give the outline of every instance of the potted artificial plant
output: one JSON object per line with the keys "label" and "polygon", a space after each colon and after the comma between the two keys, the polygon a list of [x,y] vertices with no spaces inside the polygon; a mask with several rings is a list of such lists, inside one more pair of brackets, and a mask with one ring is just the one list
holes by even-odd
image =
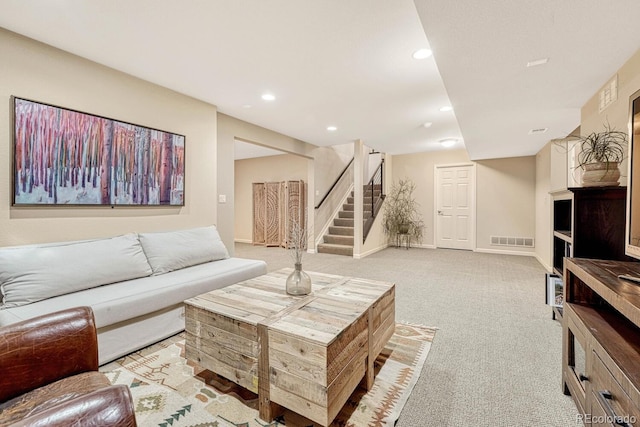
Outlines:
{"label": "potted artificial plant", "polygon": [[593,132],[586,136],[570,136],[570,139],[575,140],[580,151],[577,157],[577,166],[583,170],[582,180],[583,186],[617,186],[620,175],[619,165],[626,156],[627,148],[628,136],[626,132],[617,131],[607,124],[604,131],[600,132]]}
{"label": "potted artificial plant", "polygon": [[422,241],[424,225],[421,215],[418,209],[419,205],[413,196],[413,192],[415,189],[415,183],[409,179],[402,179],[393,185],[390,193],[386,196],[383,207],[383,228],[385,233],[391,241],[395,238],[398,243],[398,235],[405,235],[408,239],[408,246],[413,238],[418,242]]}

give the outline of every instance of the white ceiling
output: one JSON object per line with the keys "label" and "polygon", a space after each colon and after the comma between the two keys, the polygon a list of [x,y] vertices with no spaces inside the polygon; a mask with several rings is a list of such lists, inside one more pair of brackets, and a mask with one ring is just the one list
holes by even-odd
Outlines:
{"label": "white ceiling", "polygon": [[[640,47],[640,0],[529,0],[525,1],[503,0],[416,0],[416,6],[435,54],[436,61],[456,114],[471,159],[534,155],[549,139],[563,137],[572,132],[580,123],[580,109]],[[527,68],[526,62],[548,57],[547,65]],[[530,129],[549,128],[544,134],[528,135]]]}
{"label": "white ceiling", "polygon": [[[221,112],[316,145],[327,146],[361,139],[370,147],[393,154],[408,153],[440,149],[439,139],[465,137],[454,148],[466,147],[472,159],[534,155],[549,139],[566,135],[579,124],[579,109],[640,46],[640,3],[636,0],[529,0],[525,2],[509,0],[377,0],[269,0],[191,0],[121,0],[99,1],[73,0],[0,0],[0,26],[78,55],[216,105]],[[415,50],[431,45],[435,58],[417,61],[410,56]],[[526,69],[526,62],[548,56],[548,65]],[[550,128],[544,135],[528,136],[530,128]],[[265,91],[276,95],[276,100],[268,103],[260,98]],[[440,106],[452,104],[456,113],[439,111]],[[326,131],[328,125],[338,126],[335,132]],[[426,122],[434,123],[429,129],[421,125]]]}

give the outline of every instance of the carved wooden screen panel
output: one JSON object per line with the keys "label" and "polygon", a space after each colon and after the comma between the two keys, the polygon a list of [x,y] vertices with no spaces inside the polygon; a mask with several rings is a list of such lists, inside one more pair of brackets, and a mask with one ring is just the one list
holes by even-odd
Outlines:
{"label": "carved wooden screen panel", "polygon": [[286,200],[286,220],[285,229],[287,230],[284,247],[289,247],[290,235],[295,221],[304,229],[306,228],[306,217],[305,213],[306,201],[306,194],[304,181],[300,180],[298,181],[288,181],[286,187],[287,191]]}
{"label": "carved wooden screen panel", "polygon": [[265,245],[265,234],[266,226],[265,228],[266,206],[266,187],[264,183],[253,183],[253,245]]}
{"label": "carved wooden screen panel", "polygon": [[287,248],[287,208],[286,210],[288,193],[286,180],[279,183],[281,189],[280,198],[280,237],[279,235],[280,241],[279,245],[283,247]]}
{"label": "carved wooden screen panel", "polygon": [[301,227],[305,228],[306,218],[306,188],[303,180],[298,181],[290,181],[259,183],[253,183],[253,244],[271,246],[282,246],[288,248],[288,243],[294,221],[298,222]]}
{"label": "carved wooden screen panel", "polygon": [[268,182],[266,185],[266,214],[265,223],[266,233],[265,246],[279,246],[281,242],[281,223],[280,192],[281,186],[279,182]]}

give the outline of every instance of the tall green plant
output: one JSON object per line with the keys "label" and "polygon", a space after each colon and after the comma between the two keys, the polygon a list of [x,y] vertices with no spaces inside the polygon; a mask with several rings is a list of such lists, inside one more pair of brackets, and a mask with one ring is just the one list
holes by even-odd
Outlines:
{"label": "tall green plant", "polygon": [[415,183],[411,180],[406,178],[400,180],[392,186],[390,193],[386,196],[383,208],[383,228],[388,237],[392,241],[396,238],[398,234],[408,234],[409,238],[421,242],[423,237],[424,223],[421,215],[419,211],[419,205],[416,201],[413,195],[415,188]]}

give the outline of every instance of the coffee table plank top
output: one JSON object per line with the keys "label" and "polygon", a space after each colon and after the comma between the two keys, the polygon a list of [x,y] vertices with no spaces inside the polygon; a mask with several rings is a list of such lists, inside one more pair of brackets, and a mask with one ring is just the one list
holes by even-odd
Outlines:
{"label": "coffee table plank top", "polygon": [[[299,302],[301,297],[288,295],[282,285],[292,269],[284,269],[246,281],[241,282],[186,300],[190,305],[256,326],[260,322],[281,312],[288,307]],[[311,273],[313,284],[313,291],[317,292],[324,288],[344,281],[343,277],[329,274]]]}

